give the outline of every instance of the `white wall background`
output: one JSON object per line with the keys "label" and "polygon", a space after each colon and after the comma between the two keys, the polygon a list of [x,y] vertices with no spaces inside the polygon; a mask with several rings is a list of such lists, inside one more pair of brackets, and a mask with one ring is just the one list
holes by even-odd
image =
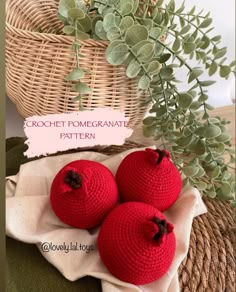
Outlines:
{"label": "white wall background", "polygon": [[[213,19],[213,25],[215,29],[212,33],[215,35],[221,35],[222,37],[221,47],[227,46],[228,50],[227,54],[227,58],[228,64],[235,59],[235,0],[185,0],[185,4],[186,8],[192,8],[195,4],[198,12],[203,8],[205,13],[210,12]],[[215,74],[211,79],[218,82],[209,87],[209,103],[216,107],[231,104],[233,99],[235,98],[235,80],[233,74],[229,80],[222,79]],[[179,80],[186,80],[185,74],[179,72],[178,77]],[[183,1],[181,0],[175,0],[177,6],[181,5]],[[208,80],[210,78],[205,75],[205,76]]]}

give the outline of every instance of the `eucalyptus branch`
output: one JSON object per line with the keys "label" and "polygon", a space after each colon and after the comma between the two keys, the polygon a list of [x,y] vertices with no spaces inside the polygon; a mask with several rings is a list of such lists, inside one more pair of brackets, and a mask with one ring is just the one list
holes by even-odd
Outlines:
{"label": "eucalyptus branch", "polygon": [[[204,64],[210,75],[215,74],[219,68],[220,77],[227,78],[235,69],[235,63],[232,62],[229,66],[224,64],[225,60],[226,48],[219,49],[220,36],[210,38],[208,34],[210,30],[203,30],[212,23],[207,14],[203,16],[200,11],[196,16],[193,8],[186,14],[183,6],[175,11],[175,0],[170,1],[164,9],[160,2],[157,7],[150,1],[116,0],[92,0],[88,6],[84,7],[82,1],[60,0],[59,7],[59,15],[64,24],[63,33],[75,36],[74,46],[76,63],[76,67],[65,79],[69,81],[75,81],[74,88],[78,93],[77,99],[81,103],[82,96],[90,91],[89,87],[81,81],[86,71],[79,67],[79,48],[78,40],[85,40],[89,38],[106,41],[108,44],[105,55],[107,62],[114,66],[125,65],[127,78],[136,78],[139,90],[148,94],[147,102],[152,102],[151,112],[156,114],[144,119],[144,134],[162,140],[162,146],[170,148],[174,161],[186,178],[183,182],[188,182],[206,194],[210,194],[211,197],[230,198],[233,192],[233,185],[232,176],[228,171],[229,165],[220,158],[225,152],[230,154],[231,160],[235,159],[230,148],[229,136],[225,130],[225,122],[219,118],[210,119],[208,112],[212,107],[206,102],[208,98],[205,88],[214,82],[201,80],[200,76],[203,72],[202,68],[191,67],[189,61],[184,56],[198,60]],[[188,83],[194,82],[186,92],[179,92],[173,69],[177,63],[179,68],[183,66],[188,70],[187,78]],[[169,45],[160,35],[171,36]],[[171,56],[176,59],[176,63],[167,63]],[[197,118],[202,107],[204,113],[200,120]],[[193,31],[194,37],[187,32]],[[181,25],[181,30],[176,29]],[[213,163],[216,167],[212,168]]]}

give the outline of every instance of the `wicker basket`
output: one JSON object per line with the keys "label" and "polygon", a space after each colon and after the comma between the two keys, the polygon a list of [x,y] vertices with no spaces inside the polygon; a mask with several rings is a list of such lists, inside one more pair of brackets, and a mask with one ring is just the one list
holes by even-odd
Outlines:
{"label": "wicker basket", "polygon": [[[73,101],[70,97],[75,97],[76,93],[71,91],[71,83],[64,80],[65,76],[75,67],[75,62],[73,53],[70,46],[75,38],[59,34],[55,34],[55,31],[61,31],[62,25],[57,18],[58,0],[6,0],[6,84],[7,94],[11,100],[15,103],[20,114],[24,117],[54,113],[72,112],[78,110],[78,103]],[[83,68],[90,70],[93,74],[86,74],[84,81],[91,87],[92,91],[83,98],[83,106],[87,109],[93,109],[99,107],[110,107],[124,111],[127,117],[130,117],[130,126],[134,127],[141,122],[146,111],[146,107],[141,106],[146,97],[138,91],[135,80],[126,78],[125,68],[121,66],[111,66],[105,59],[105,50],[108,44],[103,41],[95,41],[91,39],[82,43],[80,51],[81,54],[80,63]],[[42,33],[38,32],[39,28],[44,32]]]}

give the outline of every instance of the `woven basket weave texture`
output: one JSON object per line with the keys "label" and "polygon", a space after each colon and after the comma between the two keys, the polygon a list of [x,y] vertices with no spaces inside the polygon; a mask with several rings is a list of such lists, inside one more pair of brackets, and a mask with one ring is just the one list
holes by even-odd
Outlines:
{"label": "woven basket weave texture", "polygon": [[[11,100],[15,103],[20,114],[24,117],[35,115],[44,115],[54,113],[60,113],[76,111],[79,109],[78,103],[70,99],[76,96],[76,92],[71,91],[72,84],[64,79],[67,74],[75,67],[75,58],[71,49],[74,37],[66,36],[56,32],[61,32],[63,25],[57,18],[58,0],[6,0],[6,84],[7,94]],[[107,63],[105,56],[105,51],[108,43],[104,41],[96,41],[89,39],[90,40],[81,42],[80,54],[81,52],[80,63],[81,67],[91,71],[91,74],[87,74],[82,81],[86,82],[91,88],[92,92],[83,97],[83,108],[90,110],[99,107],[110,107],[124,111],[126,116],[130,118],[130,128],[140,124],[146,111],[146,107],[141,105],[147,96],[138,91],[135,79],[130,79],[126,77],[124,66],[113,66]],[[39,29],[44,32],[39,33]]]}

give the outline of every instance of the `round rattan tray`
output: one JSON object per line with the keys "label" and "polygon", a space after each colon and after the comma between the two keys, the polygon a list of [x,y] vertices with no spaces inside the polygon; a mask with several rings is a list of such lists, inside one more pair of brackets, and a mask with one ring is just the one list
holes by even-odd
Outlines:
{"label": "round rattan tray", "polygon": [[[207,207],[208,212],[194,219],[191,233],[189,250],[187,256],[179,268],[179,279],[181,291],[186,292],[234,292],[236,289],[236,283],[235,279],[236,275],[236,263],[234,246],[236,246],[236,241],[235,224],[233,220],[233,211],[227,202],[214,199],[204,198],[204,201]],[[140,147],[142,146],[135,143],[129,142],[122,146],[114,146],[106,148],[100,152],[111,155],[133,148]]]}

